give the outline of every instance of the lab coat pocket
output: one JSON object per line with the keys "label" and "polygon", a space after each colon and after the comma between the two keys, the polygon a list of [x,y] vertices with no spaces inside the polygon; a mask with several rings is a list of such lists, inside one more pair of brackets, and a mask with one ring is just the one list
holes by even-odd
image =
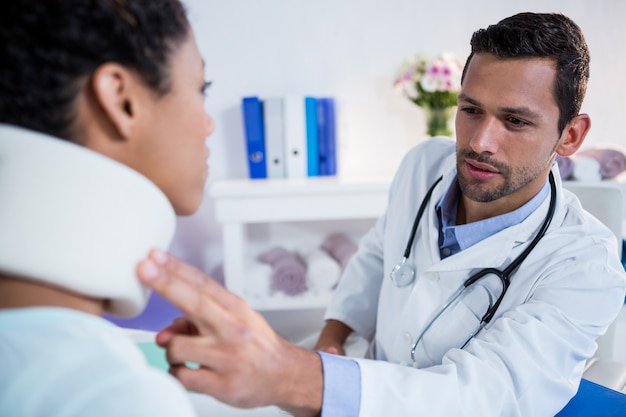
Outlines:
{"label": "lab coat pocket", "polygon": [[492,286],[484,285],[473,285],[460,291],[451,298],[446,305],[441,307],[436,313],[430,323],[424,328],[421,340],[416,347],[416,362],[419,367],[429,366],[439,364],[447,351],[453,348],[461,348],[479,329],[482,318],[497,298],[497,294]]}

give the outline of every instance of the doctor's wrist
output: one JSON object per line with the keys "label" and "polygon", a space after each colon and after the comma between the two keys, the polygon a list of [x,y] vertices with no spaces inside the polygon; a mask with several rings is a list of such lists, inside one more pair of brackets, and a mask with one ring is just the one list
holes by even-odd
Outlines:
{"label": "doctor's wrist", "polygon": [[285,360],[282,367],[278,390],[279,397],[277,403],[280,408],[288,412],[295,417],[313,417],[320,416],[323,396],[323,372],[321,359],[318,353],[313,351],[292,345],[284,357]]}

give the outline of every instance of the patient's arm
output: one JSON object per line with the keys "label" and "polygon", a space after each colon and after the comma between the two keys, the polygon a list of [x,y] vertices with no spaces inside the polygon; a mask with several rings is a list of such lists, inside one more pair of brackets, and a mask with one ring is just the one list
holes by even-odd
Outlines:
{"label": "patient's arm", "polygon": [[326,321],[324,328],[322,330],[314,349],[333,354],[345,355],[344,345],[347,338],[354,331],[348,326],[340,321],[331,319]]}

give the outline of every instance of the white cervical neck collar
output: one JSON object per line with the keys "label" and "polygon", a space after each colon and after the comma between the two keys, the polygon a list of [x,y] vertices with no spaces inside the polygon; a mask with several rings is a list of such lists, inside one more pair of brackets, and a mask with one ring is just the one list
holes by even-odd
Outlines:
{"label": "white cervical neck collar", "polygon": [[0,124],[0,271],[51,284],[86,296],[110,300],[107,312],[118,316],[127,317],[139,314],[145,306],[149,292],[136,279],[136,264],[154,247],[168,249],[175,227],[175,214],[166,196],[148,179],[125,165],[76,144],[29,130]]}

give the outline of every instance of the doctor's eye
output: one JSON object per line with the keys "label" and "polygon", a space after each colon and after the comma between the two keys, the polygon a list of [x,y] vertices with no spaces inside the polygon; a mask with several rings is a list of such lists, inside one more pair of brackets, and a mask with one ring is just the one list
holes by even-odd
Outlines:
{"label": "doctor's eye", "polygon": [[207,95],[208,90],[212,83],[212,81],[204,81],[200,89],[200,93],[205,96]]}
{"label": "doctor's eye", "polygon": [[459,111],[466,114],[471,115],[478,115],[481,113],[480,109],[473,107],[468,106],[464,106],[459,108]]}
{"label": "doctor's eye", "polygon": [[472,114],[478,113],[479,111],[478,109],[472,106],[462,106],[458,109],[461,111],[465,113]]}
{"label": "doctor's eye", "polygon": [[529,125],[529,123],[523,120],[516,117],[508,117],[507,120],[509,123],[516,127],[523,127]]}

